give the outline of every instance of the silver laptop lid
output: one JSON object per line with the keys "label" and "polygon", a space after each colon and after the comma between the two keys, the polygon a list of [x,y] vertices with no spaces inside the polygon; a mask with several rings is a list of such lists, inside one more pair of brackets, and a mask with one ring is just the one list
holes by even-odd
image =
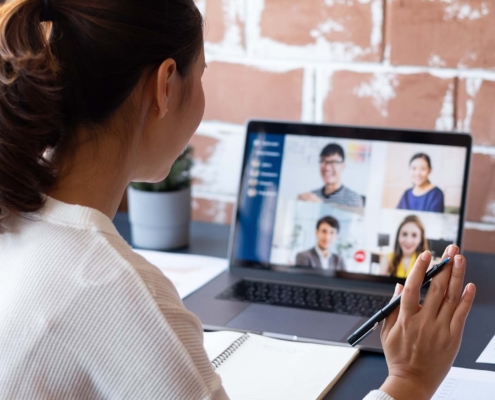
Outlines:
{"label": "silver laptop lid", "polygon": [[448,243],[461,245],[472,140],[469,135],[416,131],[261,121],[250,121],[248,125],[241,180],[230,248],[231,269],[242,271],[264,270],[278,276],[289,274],[314,277],[355,279],[385,282],[403,282],[420,251],[429,249],[437,262]]}

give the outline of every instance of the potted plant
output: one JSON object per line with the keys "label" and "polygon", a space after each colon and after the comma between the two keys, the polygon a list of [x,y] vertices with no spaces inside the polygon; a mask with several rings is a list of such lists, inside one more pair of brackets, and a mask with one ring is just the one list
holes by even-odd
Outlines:
{"label": "potted plant", "polygon": [[191,216],[191,169],[193,165],[193,148],[189,145],[174,163],[167,178],[157,183],[131,183],[128,190],[129,216],[133,246],[144,249],[167,250],[188,246],[189,241],[189,231]]}

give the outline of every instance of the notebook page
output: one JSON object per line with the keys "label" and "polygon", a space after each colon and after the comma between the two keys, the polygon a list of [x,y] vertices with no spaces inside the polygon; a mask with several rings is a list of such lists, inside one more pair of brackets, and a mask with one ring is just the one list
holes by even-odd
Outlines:
{"label": "notebook page", "polygon": [[231,400],[316,400],[329,390],[358,354],[358,350],[353,348],[321,345],[286,341],[250,334],[250,338],[217,369],[217,373],[221,376],[224,387]]}
{"label": "notebook page", "polygon": [[466,399],[487,400],[493,400],[495,397],[495,372],[452,367],[447,376],[431,400],[462,400]]}
{"label": "notebook page", "polygon": [[203,344],[209,359],[211,361],[217,357],[227,349],[232,343],[244,335],[242,333],[230,331],[219,331],[217,332],[204,332],[204,340]]}

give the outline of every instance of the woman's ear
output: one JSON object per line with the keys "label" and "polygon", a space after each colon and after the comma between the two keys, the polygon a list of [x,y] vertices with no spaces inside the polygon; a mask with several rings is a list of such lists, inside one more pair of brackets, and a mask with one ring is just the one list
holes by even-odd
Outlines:
{"label": "woman's ear", "polygon": [[177,93],[175,87],[177,80],[177,66],[175,60],[171,59],[166,59],[160,66],[157,73],[156,92],[156,100],[158,117],[163,119],[169,110],[169,101],[173,93]]}

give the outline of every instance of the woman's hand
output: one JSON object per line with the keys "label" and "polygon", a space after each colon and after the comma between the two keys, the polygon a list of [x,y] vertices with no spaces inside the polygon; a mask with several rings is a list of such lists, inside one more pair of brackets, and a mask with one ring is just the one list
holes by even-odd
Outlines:
{"label": "woman's hand", "polygon": [[397,400],[413,399],[418,400],[431,398],[449,371],[459,350],[465,323],[475,297],[476,287],[472,284],[468,284],[462,293],[462,289],[466,265],[465,257],[458,255],[459,247],[452,245],[447,248],[443,258],[451,257],[451,260],[432,281],[423,305],[420,305],[420,288],[431,260],[431,254],[427,251],[418,258],[404,286],[398,285],[394,297],[402,292],[401,306],[386,319],[381,334],[381,338],[389,371],[389,376],[380,389]]}

